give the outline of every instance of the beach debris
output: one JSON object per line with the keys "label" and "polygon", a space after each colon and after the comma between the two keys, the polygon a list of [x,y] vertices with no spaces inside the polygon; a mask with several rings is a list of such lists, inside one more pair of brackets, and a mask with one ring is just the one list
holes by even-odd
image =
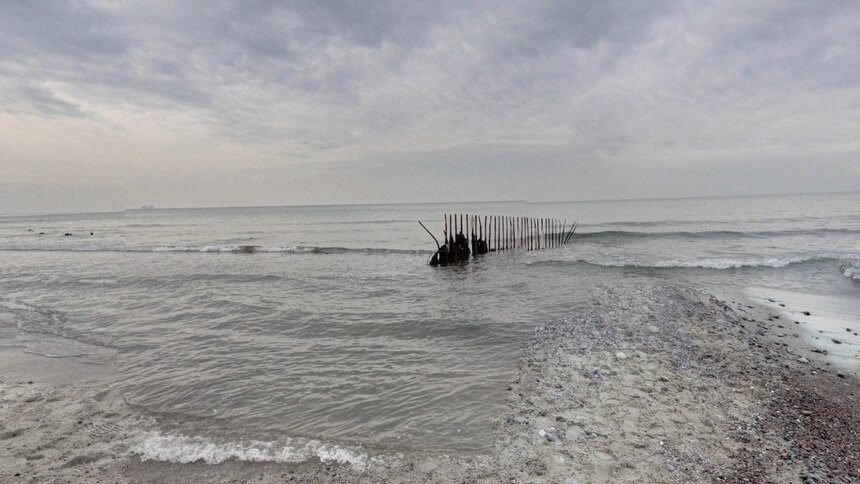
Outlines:
{"label": "beach debris", "polygon": [[811,361],[804,357],[799,357],[797,361],[804,364],[807,364]]}
{"label": "beach debris", "polygon": [[615,354],[616,359],[620,360],[624,360],[628,358],[627,357],[626,353],[620,351]]}
{"label": "beach debris", "polygon": [[420,225],[433,239],[437,246],[437,250],[429,260],[429,264],[435,266],[443,266],[468,260],[472,257],[489,253],[520,249],[530,251],[559,247],[569,243],[578,225],[577,221],[568,227],[567,220],[561,221],[557,219],[502,216],[451,214],[444,214],[443,239],[442,244],[431,231],[419,220]]}
{"label": "beach debris", "polygon": [[540,437],[546,439],[549,443],[556,442],[558,438],[557,434],[558,430],[554,427],[549,427],[549,429],[539,429],[538,433]]}

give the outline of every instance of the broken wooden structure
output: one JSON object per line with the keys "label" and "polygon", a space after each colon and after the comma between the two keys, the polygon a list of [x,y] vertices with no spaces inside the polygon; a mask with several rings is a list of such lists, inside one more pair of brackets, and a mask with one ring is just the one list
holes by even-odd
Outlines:
{"label": "broken wooden structure", "polygon": [[486,216],[455,214],[445,214],[444,219],[442,244],[427,227],[419,221],[421,225],[435,241],[438,249],[429,260],[429,264],[435,266],[443,266],[468,260],[471,257],[488,253],[512,250],[539,250],[563,246],[570,241],[577,227],[576,221],[569,226],[566,221],[550,218],[536,218],[517,216]]}

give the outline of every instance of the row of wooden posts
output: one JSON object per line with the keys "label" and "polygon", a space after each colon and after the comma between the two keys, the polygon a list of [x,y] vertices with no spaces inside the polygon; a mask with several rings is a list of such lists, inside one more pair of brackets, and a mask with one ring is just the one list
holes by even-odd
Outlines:
{"label": "row of wooden posts", "polygon": [[437,246],[437,251],[430,260],[430,265],[445,265],[466,260],[471,256],[500,251],[515,250],[539,250],[562,246],[569,242],[577,226],[576,221],[568,226],[567,222],[552,218],[536,218],[517,216],[484,216],[457,214],[445,214],[443,227],[444,243],[440,244],[434,235],[419,221],[421,225],[433,238]]}

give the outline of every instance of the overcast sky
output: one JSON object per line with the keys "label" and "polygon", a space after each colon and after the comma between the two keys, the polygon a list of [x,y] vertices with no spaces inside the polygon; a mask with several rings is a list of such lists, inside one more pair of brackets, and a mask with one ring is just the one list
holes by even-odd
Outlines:
{"label": "overcast sky", "polygon": [[121,209],[150,203],[159,206],[197,206],[520,199],[537,201],[860,190],[860,1],[663,2],[657,1],[498,2],[150,1],[6,1],[0,2],[0,213]]}

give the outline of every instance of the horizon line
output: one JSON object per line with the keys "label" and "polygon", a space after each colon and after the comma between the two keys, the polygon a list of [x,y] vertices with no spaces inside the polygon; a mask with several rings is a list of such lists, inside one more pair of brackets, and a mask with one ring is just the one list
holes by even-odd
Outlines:
{"label": "horizon line", "polygon": [[236,209],[295,208],[367,206],[437,205],[514,203],[537,204],[586,203],[684,200],[707,199],[746,198],[815,195],[832,195],[860,193],[860,190],[842,190],[838,191],[814,192],[797,192],[721,195],[621,198],[585,199],[531,201],[524,199],[494,200],[479,200],[396,202],[373,202],[285,204],[267,205],[223,205],[174,207],[159,207],[148,204],[138,208],[128,208],[116,210],[78,211],[60,212],[23,212],[0,214],[0,217],[14,217],[69,215],[90,215],[133,212],[191,210]]}

